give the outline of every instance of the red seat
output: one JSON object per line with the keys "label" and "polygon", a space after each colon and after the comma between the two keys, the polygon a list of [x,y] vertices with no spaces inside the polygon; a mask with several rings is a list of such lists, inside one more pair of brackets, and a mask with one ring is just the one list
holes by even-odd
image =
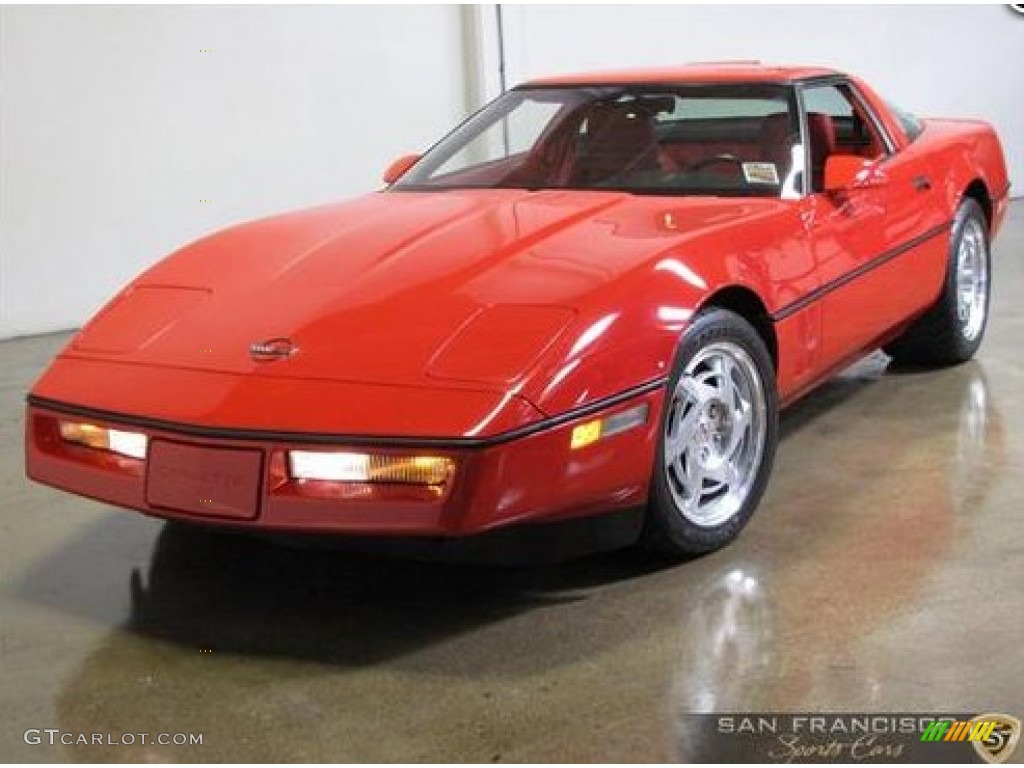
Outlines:
{"label": "red seat", "polygon": [[677,170],[675,164],[662,150],[656,137],[654,116],[650,111],[629,103],[594,104],[587,117],[587,128],[585,144],[576,162],[572,175],[572,183],[583,185],[603,182],[625,172],[653,170]]}
{"label": "red seat", "polygon": [[811,167],[812,182],[814,191],[822,191],[824,187],[824,173],[826,161],[829,156],[836,153],[837,144],[833,121],[830,115],[823,113],[807,113],[807,121],[810,145]]}
{"label": "red seat", "polygon": [[[796,141],[796,137],[790,128],[790,119],[788,113],[778,113],[765,117],[761,127],[761,159],[776,164],[780,179],[784,179],[789,173],[792,159],[791,150]],[[825,162],[829,156],[836,153],[837,146],[833,120],[831,116],[825,113],[812,112],[807,114],[808,139],[810,143],[811,173],[812,187],[814,191],[821,191],[823,187]]]}
{"label": "red seat", "polygon": [[761,147],[760,160],[775,164],[780,180],[785,178],[789,175],[792,159],[792,147],[797,141],[795,133],[791,129],[791,122],[789,113],[777,113],[765,117],[761,125],[761,133],[760,137]]}

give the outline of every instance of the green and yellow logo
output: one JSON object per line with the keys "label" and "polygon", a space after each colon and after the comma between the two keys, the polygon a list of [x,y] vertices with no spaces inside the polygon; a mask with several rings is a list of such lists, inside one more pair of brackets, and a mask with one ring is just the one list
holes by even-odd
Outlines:
{"label": "green and yellow logo", "polygon": [[978,716],[970,720],[961,721],[951,720],[936,720],[926,728],[921,737],[921,742],[944,742],[964,741],[971,742],[979,755],[988,763],[1003,763],[1011,756],[1019,740],[1021,731],[1021,722],[1012,716],[992,713]]}

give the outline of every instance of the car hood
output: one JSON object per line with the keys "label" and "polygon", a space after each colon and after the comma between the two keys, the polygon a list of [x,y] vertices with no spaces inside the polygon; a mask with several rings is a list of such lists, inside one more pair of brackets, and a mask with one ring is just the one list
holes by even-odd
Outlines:
{"label": "car hood", "polygon": [[375,193],[347,203],[316,208],[241,225],[196,242],[159,263],[124,290],[76,335],[63,355],[214,372],[414,386],[472,386],[507,391],[557,337],[571,328],[582,304],[594,300],[597,290],[683,240],[755,214],[771,201],[700,198],[686,200],[627,195],[613,192],[477,190],[472,191]]}

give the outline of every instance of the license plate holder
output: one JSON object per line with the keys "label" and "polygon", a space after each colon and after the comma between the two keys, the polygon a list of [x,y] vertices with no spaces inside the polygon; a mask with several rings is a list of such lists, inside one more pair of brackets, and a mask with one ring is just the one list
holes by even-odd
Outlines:
{"label": "license plate holder", "polygon": [[263,461],[263,451],[256,449],[217,447],[157,439],[150,443],[147,460],[146,487],[146,502],[152,507],[214,518],[253,519],[257,517],[259,509]]}

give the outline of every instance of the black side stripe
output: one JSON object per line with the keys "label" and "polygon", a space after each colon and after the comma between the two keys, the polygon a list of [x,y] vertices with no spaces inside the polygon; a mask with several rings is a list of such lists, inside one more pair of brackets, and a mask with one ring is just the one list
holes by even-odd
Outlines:
{"label": "black side stripe", "polygon": [[877,256],[859,267],[831,281],[820,286],[816,289],[772,314],[771,319],[776,322],[783,320],[798,312],[832,292],[846,285],[854,280],[934,238],[947,233],[953,221],[949,221],[941,225],[934,227],[906,242]]}
{"label": "black side stripe", "polygon": [[398,436],[375,436],[326,433],[312,433],[241,428],[225,428],[173,422],[154,418],[138,416],[71,404],[29,394],[27,400],[29,405],[61,413],[110,423],[197,437],[284,443],[448,449],[477,449],[498,445],[535,434],[596,413],[659,389],[667,383],[667,377],[662,377],[542,420],[492,436],[479,438],[465,437],[437,438]]}

